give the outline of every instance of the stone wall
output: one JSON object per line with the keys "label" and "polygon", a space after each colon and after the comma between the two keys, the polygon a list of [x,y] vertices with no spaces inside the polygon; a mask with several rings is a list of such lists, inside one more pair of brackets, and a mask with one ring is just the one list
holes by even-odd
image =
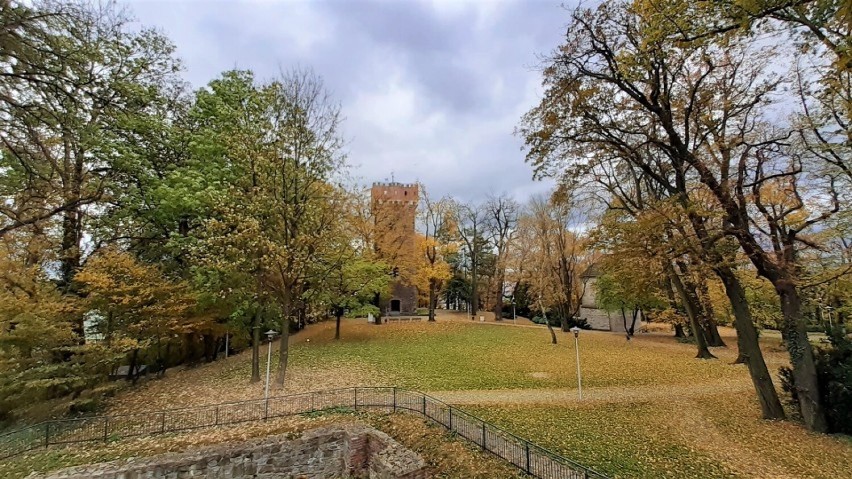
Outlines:
{"label": "stone wall", "polygon": [[29,478],[60,479],[81,479],[95,477],[102,479],[130,479],[155,478],[178,479],[183,478],[230,479],[253,478],[307,478],[316,479],[349,478],[390,479],[421,479],[426,477],[425,463],[419,455],[407,449],[385,434],[361,424],[349,424],[312,430],[293,440],[283,435],[240,443],[221,445],[178,454],[170,454],[69,468],[45,476],[33,474]]}
{"label": "stone wall", "polygon": [[586,320],[591,329],[608,331],[612,330],[611,321],[611,315],[604,310],[596,308],[592,308],[584,306],[581,306],[579,314],[581,318]]}

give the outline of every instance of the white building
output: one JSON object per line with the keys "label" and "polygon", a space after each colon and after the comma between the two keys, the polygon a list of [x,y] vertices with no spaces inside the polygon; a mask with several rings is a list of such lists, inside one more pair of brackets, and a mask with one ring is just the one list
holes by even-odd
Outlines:
{"label": "white building", "polygon": [[[597,264],[591,264],[580,277],[584,287],[579,316],[587,321],[591,329],[626,333],[624,316],[626,318],[628,327],[630,326],[633,316],[633,311],[627,310],[623,311],[624,318],[621,312],[610,312],[600,308],[596,300],[596,285],[597,279],[601,274],[598,268]],[[634,327],[634,332],[639,330],[644,321],[641,311]]]}

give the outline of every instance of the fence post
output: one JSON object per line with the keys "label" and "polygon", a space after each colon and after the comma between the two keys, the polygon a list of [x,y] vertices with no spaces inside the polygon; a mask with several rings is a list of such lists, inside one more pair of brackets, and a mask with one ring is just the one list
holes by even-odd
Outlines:
{"label": "fence post", "polygon": [[215,412],[214,425],[218,426],[219,422],[219,408],[218,405],[215,409]]}
{"label": "fence post", "polygon": [[525,449],[526,463],[525,472],[529,474],[530,472],[530,456],[529,443],[525,441],[524,443]]}
{"label": "fence post", "polygon": [[316,410],[315,403],[315,395],[312,391],[311,394],[311,412],[313,412]]}
{"label": "fence post", "polygon": [[104,442],[107,442],[108,440],[109,420],[109,417],[105,415],[104,420],[104,424],[105,422],[104,429],[104,434],[103,436]]}
{"label": "fence post", "polygon": [[49,434],[50,422],[45,422],[45,437],[44,446],[46,449],[49,445]]}
{"label": "fence post", "polygon": [[161,413],[161,431],[159,432],[164,433],[165,431],[165,411]]}
{"label": "fence post", "polygon": [[426,406],[426,397],[424,394],[422,397],[422,414],[427,417]]}
{"label": "fence post", "polygon": [[393,387],[393,411],[396,412],[397,412],[397,388],[395,387]]}
{"label": "fence post", "polygon": [[449,412],[449,430],[452,431],[453,429],[453,420],[452,422],[453,417],[452,412],[453,408],[451,406],[448,408]]}
{"label": "fence post", "polygon": [[356,386],[354,389],[354,407],[356,411],[358,407],[358,395],[357,393],[358,389]]}
{"label": "fence post", "polygon": [[483,420],[481,429],[482,437],[482,449],[485,450],[487,449],[486,444],[486,425],[484,421]]}

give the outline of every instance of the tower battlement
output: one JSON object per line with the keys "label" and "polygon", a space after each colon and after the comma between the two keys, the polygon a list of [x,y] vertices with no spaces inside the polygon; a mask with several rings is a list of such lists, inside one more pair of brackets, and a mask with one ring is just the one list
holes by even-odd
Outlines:
{"label": "tower battlement", "polygon": [[400,203],[412,205],[416,205],[419,200],[419,185],[415,183],[381,182],[374,182],[371,191],[371,197],[374,203]]}
{"label": "tower battlement", "polygon": [[413,188],[417,188],[419,184],[415,183],[411,183],[389,182],[373,182],[372,187],[394,187]]}

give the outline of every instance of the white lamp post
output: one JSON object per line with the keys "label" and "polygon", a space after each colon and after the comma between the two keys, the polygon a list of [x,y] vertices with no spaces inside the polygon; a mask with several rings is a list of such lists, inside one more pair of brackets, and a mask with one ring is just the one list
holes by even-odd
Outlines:
{"label": "white lamp post", "polygon": [[580,364],[579,345],[578,340],[580,328],[575,326],[569,330],[574,333],[575,343],[576,359],[578,382],[578,396],[581,401],[582,399],[582,385]]}
{"label": "white lamp post", "polygon": [[265,333],[269,341],[267,367],[266,374],[265,393],[264,397],[265,401],[265,410],[264,419],[268,418],[268,409],[269,387],[270,374],[271,360],[271,356],[272,342],[273,338],[277,332],[273,330],[270,330]]}

